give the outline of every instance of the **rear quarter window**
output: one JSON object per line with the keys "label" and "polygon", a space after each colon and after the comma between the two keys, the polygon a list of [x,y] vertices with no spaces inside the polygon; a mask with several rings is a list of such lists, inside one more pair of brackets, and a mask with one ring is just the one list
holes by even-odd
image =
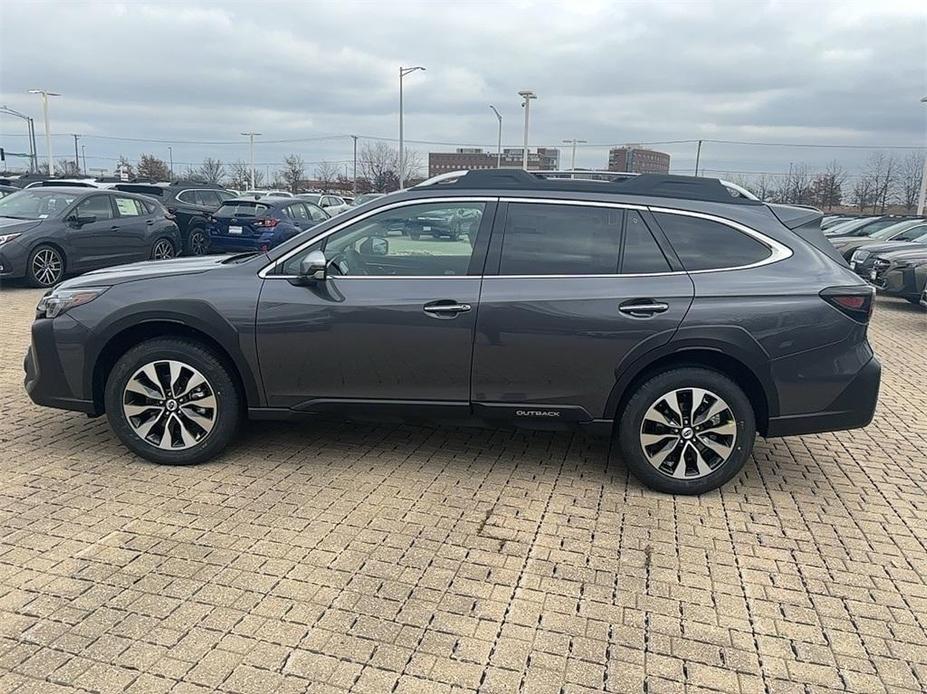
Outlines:
{"label": "rear quarter window", "polygon": [[745,233],[725,224],[697,217],[677,214],[655,212],[654,215],[686,270],[691,271],[732,268],[750,265],[761,262],[771,256],[772,251],[769,247]]}

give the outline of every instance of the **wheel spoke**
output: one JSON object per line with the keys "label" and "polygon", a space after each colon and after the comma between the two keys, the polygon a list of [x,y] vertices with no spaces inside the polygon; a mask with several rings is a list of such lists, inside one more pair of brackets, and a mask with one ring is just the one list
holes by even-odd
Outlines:
{"label": "wheel spoke", "polygon": [[180,411],[184,417],[188,418],[207,433],[211,430],[214,424],[214,419],[201,414],[188,405],[180,409]]}
{"label": "wheel spoke", "polygon": [[722,460],[727,458],[733,449],[733,445],[727,445],[713,440],[706,436],[699,436],[698,440],[704,445],[717,454]]}
{"label": "wheel spoke", "polygon": [[700,427],[698,431],[699,435],[710,433],[727,436],[732,436],[736,435],[736,423],[733,421],[727,421],[711,426],[706,426]]}
{"label": "wheel spoke", "polygon": [[201,374],[195,373],[190,378],[181,392],[174,393],[178,397],[182,397],[186,396],[201,386],[206,384],[206,380]]}
{"label": "wheel spoke", "polygon": [[147,437],[152,430],[163,418],[164,413],[160,412],[157,416],[153,417],[142,424],[138,426],[133,427],[138,435],[143,439],[147,439]]}
{"label": "wheel spoke", "polygon": [[674,433],[653,434],[647,433],[641,433],[641,442],[646,446],[650,446],[663,441],[667,439],[667,438],[674,439],[678,438],[678,434]]}
{"label": "wheel spoke", "polygon": [[167,389],[167,394],[172,397],[179,397],[177,386],[178,382],[183,371],[183,365],[179,362],[173,360],[169,362],[169,383]]}
{"label": "wheel spoke", "polygon": [[711,473],[712,469],[704,459],[701,452],[696,445],[690,444],[690,448],[694,453],[697,472],[698,476],[702,477]]}
{"label": "wheel spoke", "polygon": [[153,410],[160,410],[164,409],[160,405],[148,404],[143,405],[125,404],[124,410],[128,417],[133,417],[142,415]]}
{"label": "wheel spoke", "polygon": [[214,395],[210,394],[200,398],[191,398],[187,403],[198,407],[216,410],[217,402]]}

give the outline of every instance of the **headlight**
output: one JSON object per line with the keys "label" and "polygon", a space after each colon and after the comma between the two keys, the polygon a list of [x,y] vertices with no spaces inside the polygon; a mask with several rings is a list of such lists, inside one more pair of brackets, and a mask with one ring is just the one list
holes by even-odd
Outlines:
{"label": "headlight", "polygon": [[108,287],[88,287],[75,289],[54,289],[40,300],[36,310],[37,317],[54,318],[74,307],[88,303],[96,298],[108,289]]}
{"label": "headlight", "polygon": [[16,233],[12,233],[10,234],[0,235],[0,246],[8,242],[13,240],[22,234]]}
{"label": "headlight", "polygon": [[864,250],[857,250],[852,254],[851,260],[857,262],[861,262],[865,260],[869,257],[870,253]]}

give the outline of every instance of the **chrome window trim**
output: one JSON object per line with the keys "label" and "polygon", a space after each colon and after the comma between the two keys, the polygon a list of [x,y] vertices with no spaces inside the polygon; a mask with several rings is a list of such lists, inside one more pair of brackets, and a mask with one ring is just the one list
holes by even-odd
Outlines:
{"label": "chrome window trim", "polygon": [[[298,253],[348,226],[381,212],[412,205],[436,203],[478,202],[534,203],[617,208],[664,213],[699,218],[725,225],[748,235],[767,247],[771,251],[768,257],[754,263],[738,266],[688,271],[684,270],[655,273],[634,273],[559,275],[482,275],[482,279],[532,279],[625,278],[685,275],[725,272],[757,268],[787,259],[793,255],[792,249],[752,228],[738,222],[712,214],[680,209],[621,202],[588,201],[584,200],[511,196],[449,196],[399,201],[370,211],[336,226],[321,235],[309,240],[260,270],[257,275],[263,279],[294,279],[296,275],[268,275],[272,270]],[[341,279],[460,279],[478,277],[475,275],[452,275],[430,276],[391,275],[381,276],[366,275],[362,276],[337,276]]]}

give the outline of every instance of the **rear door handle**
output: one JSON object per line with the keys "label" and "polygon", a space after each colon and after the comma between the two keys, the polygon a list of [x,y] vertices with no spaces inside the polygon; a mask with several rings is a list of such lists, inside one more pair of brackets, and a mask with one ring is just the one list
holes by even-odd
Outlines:
{"label": "rear door handle", "polygon": [[426,304],[423,308],[424,312],[435,317],[448,318],[452,318],[461,313],[468,312],[472,309],[471,304],[460,303],[450,300],[441,300]]}
{"label": "rear door handle", "polygon": [[620,312],[636,317],[648,317],[665,312],[669,309],[669,305],[664,302],[658,302],[651,299],[634,299],[620,304],[618,308]]}

